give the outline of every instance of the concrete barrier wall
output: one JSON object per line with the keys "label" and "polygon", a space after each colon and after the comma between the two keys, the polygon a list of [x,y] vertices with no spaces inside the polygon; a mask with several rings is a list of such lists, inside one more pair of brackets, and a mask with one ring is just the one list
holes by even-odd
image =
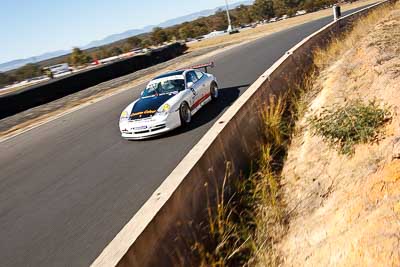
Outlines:
{"label": "concrete barrier wall", "polygon": [[142,69],[161,63],[174,58],[182,54],[186,50],[186,46],[179,43],[175,43],[166,47],[152,51],[150,54],[137,56],[112,63],[70,75],[61,78],[57,78],[48,82],[26,88],[0,96],[0,119],[13,115],[17,113],[55,100],[109,80],[117,78]]}
{"label": "concrete barrier wall", "polygon": [[232,163],[231,171],[234,178],[239,172],[247,169],[251,160],[257,158],[263,137],[261,131],[262,125],[259,114],[260,107],[267,104],[270,95],[282,93],[292,86],[297,85],[304,75],[312,66],[312,54],[314,49],[328,43],[330,39],[347,29],[356,18],[365,14],[375,6],[361,10],[357,14],[344,17],[338,22],[332,23],[305,39],[289,51],[269,69],[253,84],[240,97],[221,117],[168,177],[139,211],[104,250],[98,258],[93,262],[92,266],[189,266],[193,264],[186,238],[193,239],[193,232],[191,228],[186,226],[191,222],[197,223],[204,218],[208,200],[210,195],[214,195],[224,179],[227,161]]}

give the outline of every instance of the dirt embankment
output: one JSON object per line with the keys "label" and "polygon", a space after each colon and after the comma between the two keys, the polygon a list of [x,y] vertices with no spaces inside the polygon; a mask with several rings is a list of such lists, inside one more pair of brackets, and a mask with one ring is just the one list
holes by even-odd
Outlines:
{"label": "dirt embankment", "polygon": [[[283,256],[283,265],[292,266],[400,266],[400,82],[400,3],[381,11],[365,20],[355,28],[356,34],[346,39],[346,49],[336,47],[327,52],[326,58],[333,54],[337,56],[336,61],[333,56],[319,76],[314,86],[318,93],[316,98],[312,100],[303,119],[298,124],[298,132],[292,141],[283,172],[283,192],[291,218],[287,235],[279,244],[279,250]],[[344,155],[313,133],[310,127],[309,118],[321,113],[324,108],[334,108],[356,99],[365,102],[375,99],[381,106],[387,105],[391,112],[391,119],[384,127],[384,134],[375,142],[355,145],[353,155]],[[340,46],[341,42],[334,44]]]}

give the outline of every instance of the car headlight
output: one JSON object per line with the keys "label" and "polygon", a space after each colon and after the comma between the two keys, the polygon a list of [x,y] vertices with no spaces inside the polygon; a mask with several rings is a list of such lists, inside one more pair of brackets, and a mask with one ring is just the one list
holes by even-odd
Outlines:
{"label": "car headlight", "polygon": [[121,114],[120,118],[121,122],[123,120],[127,120],[129,117],[129,115],[127,111],[123,111]]}
{"label": "car headlight", "polygon": [[165,104],[161,107],[161,111],[164,112],[168,112],[170,109],[171,108],[169,104]]}
{"label": "car headlight", "polygon": [[163,105],[158,109],[157,114],[162,115],[167,115],[171,108],[172,107],[168,104],[165,104]]}

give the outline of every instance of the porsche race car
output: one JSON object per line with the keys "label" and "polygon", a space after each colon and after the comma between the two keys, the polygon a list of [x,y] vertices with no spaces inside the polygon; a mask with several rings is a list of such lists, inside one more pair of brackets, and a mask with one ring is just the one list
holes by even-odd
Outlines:
{"label": "porsche race car", "polygon": [[[147,138],[167,132],[181,126],[190,124],[193,115],[205,105],[212,100],[218,98],[218,86],[216,78],[211,74],[207,73],[207,68],[215,65],[212,63],[195,66],[188,69],[172,71],[156,77],[149,82],[144,91],[142,91],[140,98],[128,105],[122,112],[120,117],[119,126],[122,137],[129,140],[142,139]],[[198,69],[205,68],[204,72]]]}

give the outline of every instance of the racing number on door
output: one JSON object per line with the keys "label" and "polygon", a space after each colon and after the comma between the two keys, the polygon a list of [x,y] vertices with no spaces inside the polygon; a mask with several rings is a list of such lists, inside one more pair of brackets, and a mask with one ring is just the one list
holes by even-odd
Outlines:
{"label": "racing number on door", "polygon": [[193,93],[191,108],[192,110],[196,108],[198,104],[198,102],[201,98],[202,96],[198,87],[199,86],[198,79],[196,75],[193,71],[191,71],[186,74],[186,80],[188,85],[190,85],[190,89]]}
{"label": "racing number on door", "polygon": [[198,87],[199,92],[202,98],[206,97],[209,91],[207,88],[206,83],[204,81],[204,74],[200,71],[195,70],[197,71],[194,72],[198,80],[197,84],[198,83],[199,84]]}

